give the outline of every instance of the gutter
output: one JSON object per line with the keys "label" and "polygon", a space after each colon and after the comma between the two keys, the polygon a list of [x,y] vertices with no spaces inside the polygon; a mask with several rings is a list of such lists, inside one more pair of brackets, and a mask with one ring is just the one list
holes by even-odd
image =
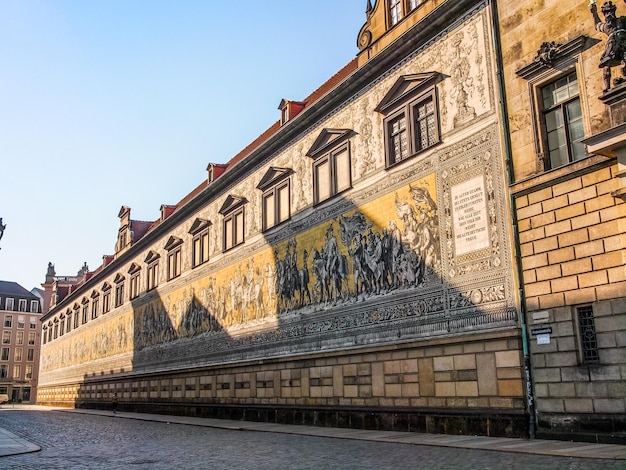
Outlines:
{"label": "gutter", "polygon": [[502,117],[503,143],[503,149],[505,156],[506,176],[509,189],[508,194],[511,213],[513,237],[513,251],[516,276],[519,284],[518,293],[519,314],[522,339],[526,393],[526,404],[529,415],[529,438],[534,439],[536,424],[533,386],[529,350],[529,343],[527,331],[525,297],[517,216],[515,201],[511,193],[510,189],[514,182],[514,176],[510,132],[502,58],[502,47],[500,37],[497,0],[488,0],[492,7],[492,26],[495,57],[499,104]]}

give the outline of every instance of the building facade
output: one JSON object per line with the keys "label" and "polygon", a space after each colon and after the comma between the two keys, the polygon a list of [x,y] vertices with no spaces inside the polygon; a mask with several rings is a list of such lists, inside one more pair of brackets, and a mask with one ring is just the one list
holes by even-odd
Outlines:
{"label": "building facade", "polygon": [[115,256],[105,257],[103,265],[56,302],[44,317],[40,402],[61,406],[109,407],[113,393],[118,393],[120,409],[343,426],[509,436],[528,435],[523,349],[511,237],[505,174],[491,2],[471,0],[438,1],[367,2],[366,23],[358,34],[359,55],[303,101],[281,100],[280,120],[225,165],[209,164],[207,179],[176,206],[161,206],[161,218],[149,224],[131,219],[131,208],[122,207]]}
{"label": "building facade", "polygon": [[626,15],[626,7],[620,2],[578,2],[565,6],[561,2],[505,1],[498,1],[503,72],[505,78],[508,115],[511,192],[519,244],[519,264],[522,279],[532,368],[532,383],[538,436],[624,443],[626,424],[626,253],[626,206],[624,202],[626,147],[625,119],[626,95],[619,57],[624,51],[624,40],[610,36],[626,18],[620,18],[619,9]]}
{"label": "building facade", "polygon": [[7,281],[0,281],[0,313],[2,321],[2,343],[0,347],[0,395],[6,394],[11,402],[35,403],[37,394],[41,338],[41,321],[42,313],[40,299],[36,296],[16,283]]}

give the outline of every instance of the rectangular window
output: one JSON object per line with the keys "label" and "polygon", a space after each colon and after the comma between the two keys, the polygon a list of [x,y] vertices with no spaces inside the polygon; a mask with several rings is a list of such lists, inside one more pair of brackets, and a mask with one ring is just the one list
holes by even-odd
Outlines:
{"label": "rectangular window", "polygon": [[579,88],[576,73],[574,72],[551,83],[541,88],[541,95],[543,106],[543,119],[546,144],[547,162],[550,169],[562,166],[585,157],[585,147],[580,141],[584,136],[583,118],[579,94]]}
{"label": "rectangular window", "polygon": [[148,291],[158,287],[158,274],[159,262],[154,262],[147,266],[147,289]]}
{"label": "rectangular window", "polygon": [[88,322],[89,316],[89,306],[87,302],[84,302],[82,306],[82,324],[84,324]]}
{"label": "rectangular window", "polygon": [[37,300],[31,300],[30,307],[30,312],[33,313],[38,313],[39,311],[39,301]]}
{"label": "rectangular window", "polygon": [[122,280],[121,282],[117,283],[115,287],[115,307],[118,307],[122,305],[124,300],[124,283]]}
{"label": "rectangular window", "polygon": [[314,203],[316,204],[324,201],[350,188],[351,186],[351,164],[349,146],[347,143],[314,161]]}
{"label": "rectangular window", "polygon": [[34,361],[34,351],[36,351],[32,348],[29,348],[27,351],[27,361]]}
{"label": "rectangular window", "polygon": [[16,344],[19,345],[23,345],[24,341],[24,332],[22,331],[18,331],[16,337]]}
{"label": "rectangular window", "polygon": [[28,311],[27,310],[27,301],[24,299],[19,299],[19,311],[24,312]]}
{"label": "rectangular window", "polygon": [[431,94],[416,103],[412,108],[414,124],[414,130],[413,137],[415,141],[414,146],[415,151],[418,152],[426,149],[438,142],[437,122],[436,118],[434,102],[434,94]]}
{"label": "rectangular window", "polygon": [[18,323],[17,325],[18,329],[24,329],[25,327],[25,316],[21,315],[19,315],[18,318]]}
{"label": "rectangular window", "polygon": [[5,310],[9,310],[10,311],[14,310],[14,299],[12,298],[6,298],[5,303]]}
{"label": "rectangular window", "polygon": [[9,359],[10,349],[7,347],[3,347],[1,351],[1,356],[0,360],[4,361],[8,361]]}
{"label": "rectangular window", "polygon": [[110,311],[111,301],[111,294],[110,290],[107,290],[103,292],[103,296],[102,313],[104,314]]}
{"label": "rectangular window", "polygon": [[11,342],[11,331],[4,330],[3,333],[2,343],[5,344],[10,344]]}
{"label": "rectangular window", "polygon": [[80,323],[80,319],[79,310],[77,309],[74,310],[73,321],[73,328],[75,329],[79,327]]}
{"label": "rectangular window", "polygon": [[4,364],[0,365],[0,378],[8,378],[8,365]]}
{"label": "rectangular window", "polygon": [[[35,345],[36,335],[37,334],[33,332],[29,332],[28,335],[28,344],[31,345]],[[69,322],[69,317],[68,319],[68,324]]]}
{"label": "rectangular window", "polygon": [[13,380],[18,379],[18,381],[21,377],[21,365],[17,364],[15,366],[14,364],[13,375]]}
{"label": "rectangular window", "polygon": [[11,315],[5,315],[4,322],[4,327],[7,328],[11,328],[12,326],[13,316]]}
{"label": "rectangular window", "polygon": [[98,317],[99,311],[99,296],[94,296],[96,297],[92,297],[91,306],[91,318],[94,319]]}
{"label": "rectangular window", "polygon": [[167,256],[168,266],[168,280],[170,280],[180,276],[181,272],[181,251],[180,247],[178,247],[169,252]]}
{"label": "rectangular window", "polygon": [[[65,331],[65,318],[61,318],[59,324],[59,335],[62,336],[64,335]],[[29,345],[30,343],[30,334],[29,336]]]}
{"label": "rectangular window", "polygon": [[404,0],[389,0],[389,17],[390,25],[392,26],[398,23],[403,17],[402,2]]}
{"label": "rectangular window", "polygon": [[599,355],[593,311],[592,306],[585,306],[576,308],[580,340],[580,347],[582,363],[587,364],[594,364],[599,362]]}
{"label": "rectangular window", "polygon": [[224,217],[224,249],[227,250],[243,243],[245,239],[244,234],[244,207],[241,207]]}
{"label": "rectangular window", "polygon": [[[385,121],[387,166],[393,165],[417,154],[433,146],[439,142],[438,114],[436,107],[435,92],[434,88],[428,92],[390,116]],[[406,116],[411,116],[408,122]]]}
{"label": "rectangular window", "polygon": [[23,359],[23,349],[20,347],[16,348],[15,349],[15,356],[14,361],[17,362],[21,362]]}
{"label": "rectangular window", "polygon": [[30,317],[29,322],[29,328],[32,329],[36,329],[37,327],[37,318],[35,317]]}
{"label": "rectangular window", "polygon": [[66,333],[68,333],[71,331],[72,325],[72,314],[70,313],[67,314]]}
{"label": "rectangular window", "polygon": [[133,299],[139,296],[140,288],[140,277],[139,272],[138,272],[130,276],[130,298]]}
{"label": "rectangular window", "polygon": [[198,266],[208,261],[209,257],[209,232],[208,228],[195,234],[193,238],[193,267]]}
{"label": "rectangular window", "polygon": [[33,377],[33,366],[32,364],[28,364],[26,365],[25,374],[25,379],[32,379]]}
{"label": "rectangular window", "polygon": [[263,229],[265,230],[273,227],[289,219],[291,215],[290,212],[290,181],[288,180],[271,188],[263,194]]}

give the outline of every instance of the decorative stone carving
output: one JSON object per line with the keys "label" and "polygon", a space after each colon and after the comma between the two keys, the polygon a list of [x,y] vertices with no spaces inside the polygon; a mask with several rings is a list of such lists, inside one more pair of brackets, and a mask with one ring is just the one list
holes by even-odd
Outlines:
{"label": "decorative stone carving", "polygon": [[545,66],[551,66],[558,55],[559,49],[562,45],[554,42],[545,42],[541,44],[534,61],[539,63]]}
{"label": "decorative stone carving", "polygon": [[616,17],[616,6],[612,1],[608,1],[603,4],[601,10],[606,21],[601,20],[597,12],[596,0],[591,0],[590,9],[594,19],[596,30],[605,34],[608,36],[604,52],[601,57],[599,66],[604,69],[604,92],[609,91],[611,84],[611,68],[617,66],[621,66],[621,77],[617,77],[613,80],[613,84],[616,85],[626,82],[626,16]]}

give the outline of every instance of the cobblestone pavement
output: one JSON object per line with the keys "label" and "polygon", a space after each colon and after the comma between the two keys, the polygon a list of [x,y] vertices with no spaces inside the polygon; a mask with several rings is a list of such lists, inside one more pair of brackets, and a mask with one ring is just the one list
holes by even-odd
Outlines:
{"label": "cobblestone pavement", "polygon": [[395,469],[468,469],[579,470],[614,469],[624,470],[624,461],[617,461],[518,454],[514,453],[339,439],[258,432],[228,430],[185,425],[122,419],[115,416],[103,416],[53,411],[8,410],[0,414],[0,427],[41,447],[39,452],[4,457],[0,458],[0,469],[229,469]]}

